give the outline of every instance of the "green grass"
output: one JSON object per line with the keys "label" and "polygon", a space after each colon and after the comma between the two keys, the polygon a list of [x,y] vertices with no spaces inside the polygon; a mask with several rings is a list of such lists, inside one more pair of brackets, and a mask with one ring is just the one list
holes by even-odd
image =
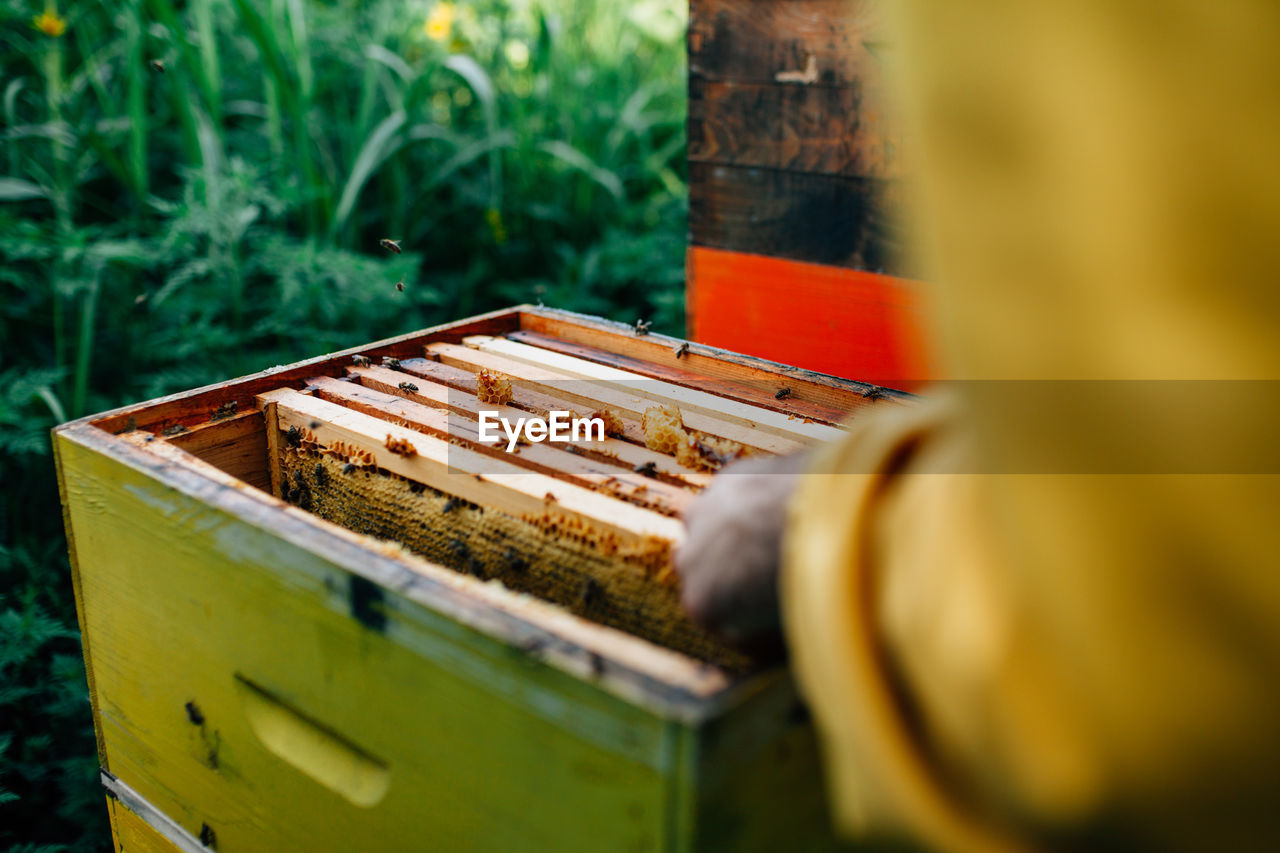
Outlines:
{"label": "green grass", "polygon": [[[0,53],[0,636],[0,846],[106,847],[105,808],[96,781],[91,727],[47,430],[66,419],[516,302],[538,302],[681,330],[685,229],[683,0],[488,0],[467,4],[338,0],[140,0],[56,3],[66,32],[48,36],[31,25],[46,0],[0,0],[6,50]],[[377,247],[382,237],[400,238],[405,254],[391,255]]]}

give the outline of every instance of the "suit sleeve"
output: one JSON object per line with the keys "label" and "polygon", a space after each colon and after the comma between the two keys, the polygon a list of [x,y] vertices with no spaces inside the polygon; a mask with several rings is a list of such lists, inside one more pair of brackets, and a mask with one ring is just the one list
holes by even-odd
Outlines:
{"label": "suit sleeve", "polygon": [[848,832],[905,832],[939,850],[1091,845],[1095,840],[1172,849],[1280,846],[1280,571],[1280,465],[1275,454],[1280,423],[1280,156],[1280,8],[1271,3],[965,3],[900,3],[902,88],[919,177],[915,219],[936,288],[937,325],[952,386],[927,404],[861,417],[846,441],[823,450],[792,501],[782,580],[784,621],[799,681],[820,725],[836,818]]}

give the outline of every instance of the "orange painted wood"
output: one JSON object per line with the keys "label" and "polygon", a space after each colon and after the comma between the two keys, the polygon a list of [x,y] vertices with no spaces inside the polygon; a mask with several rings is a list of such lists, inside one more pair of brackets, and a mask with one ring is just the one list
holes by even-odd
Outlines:
{"label": "orange painted wood", "polygon": [[688,330],[692,340],[817,371],[909,391],[938,376],[923,319],[922,285],[910,280],[845,268],[693,246],[688,251]]}

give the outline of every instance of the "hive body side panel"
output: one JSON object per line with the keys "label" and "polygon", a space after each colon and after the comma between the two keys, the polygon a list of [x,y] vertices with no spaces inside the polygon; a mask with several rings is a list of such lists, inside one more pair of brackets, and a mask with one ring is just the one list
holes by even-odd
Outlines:
{"label": "hive body side panel", "polygon": [[692,769],[684,774],[693,781],[695,813],[690,822],[695,839],[690,847],[701,850],[720,849],[746,853],[770,853],[779,849],[817,851],[846,849],[832,831],[815,730],[786,673],[778,672],[728,713],[704,724],[697,732],[696,748],[686,755]]}
{"label": "hive body side panel", "polygon": [[118,801],[109,798],[107,802],[115,848],[120,853],[178,853],[180,849],[171,843],[141,817]]}
{"label": "hive body side panel", "polygon": [[107,766],[114,774],[194,836],[206,825],[216,833],[219,850],[660,849],[665,845],[670,758],[663,745],[663,722],[620,700],[376,586],[250,522],[209,506],[141,470],[74,440],[61,443],[66,505],[79,556],[80,604]]}
{"label": "hive body side panel", "polygon": [[56,430],[52,435],[52,444],[65,532],[67,540],[74,598],[76,603],[78,628],[79,628],[87,682],[93,717],[98,758],[100,766],[107,768],[106,753],[101,725],[90,650],[90,638],[85,625],[85,611],[78,555],[71,517],[71,512],[66,485],[67,474],[64,470],[63,448],[64,440]]}

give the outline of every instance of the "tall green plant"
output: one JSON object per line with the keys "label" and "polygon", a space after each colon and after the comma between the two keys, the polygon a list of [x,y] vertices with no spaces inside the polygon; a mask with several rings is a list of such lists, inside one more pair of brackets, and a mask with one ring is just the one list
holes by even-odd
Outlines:
{"label": "tall green plant", "polygon": [[[108,846],[105,823],[48,434],[50,426],[78,415],[194,386],[517,301],[540,301],[679,331],[685,222],[682,0],[484,0],[456,5],[448,0],[119,0],[0,0],[6,50],[0,53],[0,588],[0,846],[45,844],[77,850]],[[387,237],[400,239],[405,254],[389,255],[378,246]]]}

